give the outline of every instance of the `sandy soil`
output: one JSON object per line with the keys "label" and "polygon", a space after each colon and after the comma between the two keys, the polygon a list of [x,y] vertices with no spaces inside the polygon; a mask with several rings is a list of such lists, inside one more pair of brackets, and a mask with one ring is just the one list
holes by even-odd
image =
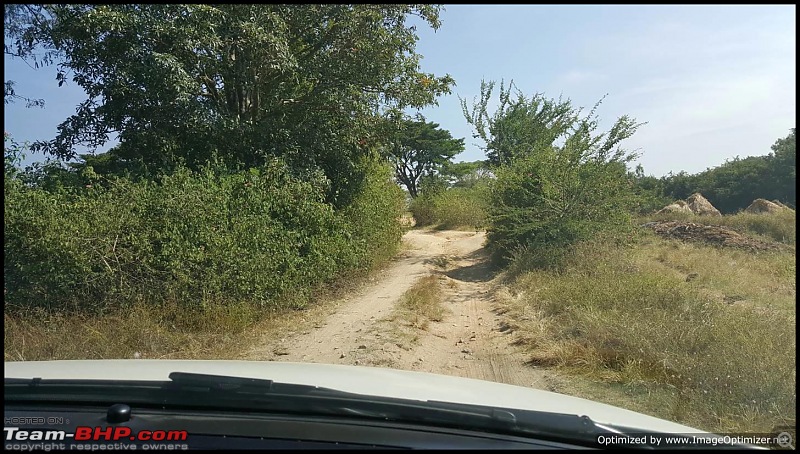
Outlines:
{"label": "sandy soil", "polygon": [[[339,302],[332,314],[308,331],[293,333],[281,339],[266,337],[245,355],[246,359],[359,365],[394,368],[459,376],[545,389],[551,388],[547,374],[526,364],[526,356],[513,343],[513,334],[493,308],[494,278],[483,247],[485,234],[472,232],[411,230],[404,236],[406,247],[393,264],[372,282]],[[410,340],[406,329],[400,341],[391,315],[401,296],[420,278],[431,274],[439,274],[446,314],[441,322],[431,322],[426,330],[415,330]]]}

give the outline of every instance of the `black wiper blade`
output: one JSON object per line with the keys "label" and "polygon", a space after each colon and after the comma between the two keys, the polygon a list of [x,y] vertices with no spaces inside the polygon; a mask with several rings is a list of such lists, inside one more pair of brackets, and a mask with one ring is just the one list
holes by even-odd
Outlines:
{"label": "black wiper blade", "polygon": [[250,389],[259,390],[264,392],[268,392],[272,390],[274,384],[273,380],[252,378],[203,374],[179,372],[171,372],[168,377],[176,386],[197,386],[223,390]]}
{"label": "black wiper blade", "polygon": [[586,416],[436,401],[426,401],[365,395],[308,385],[281,383],[272,380],[178,372],[171,372],[169,381],[61,380],[23,379],[5,379],[4,401],[9,402],[98,402],[115,403],[124,402],[130,405],[156,405],[162,408],[183,408],[294,414],[300,416],[325,416],[358,418],[365,420],[444,427],[538,438],[596,447],[599,435],[625,435],[616,429],[597,424]]}
{"label": "black wiper blade", "polygon": [[310,413],[357,417],[408,423],[427,424],[520,435],[532,435],[574,442],[579,439],[588,445],[596,443],[598,435],[619,434],[615,431],[597,425],[587,416],[572,415],[436,401],[420,401],[364,395],[307,385],[281,383],[271,380],[176,372],[169,374],[171,381],[163,388],[183,392],[202,391],[231,403],[245,395],[250,395],[249,405],[261,407],[260,403],[267,404],[276,409],[275,404],[286,398],[292,399],[295,409]]}
{"label": "black wiper blade", "polygon": [[180,372],[173,372],[169,374],[170,381],[162,388],[183,391],[203,391],[211,393],[244,395],[248,394],[269,397],[273,395],[291,396],[346,397],[364,397],[357,394],[317,386],[276,382],[272,380],[230,376]]}
{"label": "black wiper blade", "polygon": [[169,374],[169,381],[128,381],[5,379],[6,400],[69,400],[119,400],[112,396],[119,395],[126,403],[144,405],[149,403],[172,408],[203,408],[294,413],[302,415],[343,416],[376,420],[459,428],[522,435],[536,435],[551,434],[573,439],[579,436],[587,441],[595,438],[597,429],[588,418],[571,415],[435,401],[425,401],[365,395],[308,385],[281,383],[274,380],[179,372]]}

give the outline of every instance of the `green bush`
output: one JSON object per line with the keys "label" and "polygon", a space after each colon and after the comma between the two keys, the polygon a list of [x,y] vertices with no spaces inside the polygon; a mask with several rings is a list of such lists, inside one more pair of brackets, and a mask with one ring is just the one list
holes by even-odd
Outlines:
{"label": "green bush", "polygon": [[435,212],[435,207],[433,197],[423,194],[412,200],[409,206],[409,210],[413,216],[417,227],[421,227],[433,225],[437,223]]}
{"label": "green bush", "polygon": [[497,178],[491,191],[488,244],[496,259],[504,262],[523,247],[533,253],[557,249],[587,239],[600,232],[626,229],[630,227],[630,211],[634,197],[622,162],[583,158],[581,151],[542,150],[528,157],[516,159],[512,164],[497,169]]}
{"label": "green bush", "polygon": [[93,186],[70,192],[52,192],[24,186],[19,179],[5,179],[4,261],[6,309],[32,308],[98,310],[141,302],[152,303],[175,302],[183,306],[201,307],[211,302],[249,301],[267,307],[301,304],[311,289],[336,277],[344,270],[372,265],[389,255],[399,240],[402,197],[389,180],[387,172],[365,162],[367,177],[357,200],[340,213],[324,200],[328,180],[320,174],[293,176],[282,162],[274,161],[265,166],[237,173],[180,170],[155,182],[120,179],[109,182],[108,187]]}
{"label": "green bush", "polygon": [[469,228],[482,229],[486,227],[487,223],[488,197],[488,188],[484,183],[470,188],[456,187],[437,192],[430,196],[421,196],[412,201],[410,208],[418,226],[434,225],[438,228],[447,229]]}
{"label": "green bush", "polygon": [[511,83],[506,87],[501,81],[498,106],[493,114],[488,111],[495,83],[482,81],[480,98],[474,101],[472,109],[462,99],[462,109],[466,119],[475,129],[476,135],[486,142],[485,152],[494,166],[492,172],[496,178],[492,183],[487,244],[495,260],[506,262],[523,248],[534,254],[539,250],[560,248],[588,238],[599,232],[630,225],[629,213],[637,208],[637,181],[644,172],[640,169],[631,177],[626,166],[637,156],[621,148],[620,143],[633,135],[642,124],[627,115],[620,116],[607,132],[598,132],[599,122],[596,112],[602,99],[586,115],[568,99],[549,99],[540,93],[527,97]]}
{"label": "green bush", "polygon": [[343,249],[355,249],[355,262],[351,262],[351,266],[362,268],[371,268],[394,255],[404,231],[399,220],[405,211],[405,195],[402,189],[392,181],[392,170],[387,166],[372,160],[365,160],[361,165],[367,174],[363,186],[354,201],[342,212],[350,233],[349,242]]}
{"label": "green bush", "polygon": [[477,187],[475,188],[453,188],[440,194],[435,203],[437,216],[440,224],[440,228],[448,229],[461,228],[459,227],[482,229],[486,227],[487,221],[487,192],[485,188]]}

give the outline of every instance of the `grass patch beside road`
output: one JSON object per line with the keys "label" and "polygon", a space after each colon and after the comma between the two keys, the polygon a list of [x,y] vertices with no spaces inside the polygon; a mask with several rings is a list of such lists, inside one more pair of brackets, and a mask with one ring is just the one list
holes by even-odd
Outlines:
{"label": "grass patch beside road", "polygon": [[241,344],[237,340],[255,320],[256,309],[245,304],[235,305],[228,304],[193,311],[175,306],[152,307],[141,303],[131,307],[118,309],[102,315],[64,314],[33,310],[26,314],[4,314],[4,361],[99,359],[132,359],[136,357],[154,359],[197,359],[220,358],[232,355]]}
{"label": "grass patch beside road", "polygon": [[576,246],[564,266],[557,270],[535,270],[519,275],[511,286],[512,296],[505,301],[521,342],[529,348],[532,364],[556,368],[596,384],[562,390],[703,429],[724,432],[767,432],[777,425],[794,424],[796,407],[796,354],[795,256],[793,251],[754,253],[669,241],[644,233],[630,249],[594,241]]}

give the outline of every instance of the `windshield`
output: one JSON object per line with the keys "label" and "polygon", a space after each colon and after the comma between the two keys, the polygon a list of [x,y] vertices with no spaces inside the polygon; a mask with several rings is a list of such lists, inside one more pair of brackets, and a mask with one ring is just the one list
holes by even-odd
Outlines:
{"label": "windshield", "polygon": [[[191,368],[154,370],[148,360],[219,360],[352,366],[348,369],[264,369],[247,376],[241,364],[221,373],[348,391],[357,382],[364,394],[587,416],[614,425],[655,430],[659,420],[707,432],[734,435],[789,433],[793,438],[796,408],[796,147],[796,6],[587,5],[14,5],[5,5],[4,362],[63,360],[132,360],[71,367],[53,362],[45,379],[167,380],[168,372],[209,373]],[[404,371],[466,378],[557,393],[529,395],[400,373]]]}

